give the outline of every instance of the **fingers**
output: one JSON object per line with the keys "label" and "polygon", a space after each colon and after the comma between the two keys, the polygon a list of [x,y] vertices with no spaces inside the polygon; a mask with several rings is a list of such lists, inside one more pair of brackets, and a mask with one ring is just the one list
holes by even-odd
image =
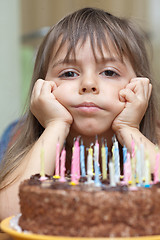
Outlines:
{"label": "fingers", "polygon": [[40,79],[38,80],[37,80],[33,88],[32,92],[31,101],[33,98],[37,98],[40,94],[40,93],[43,83],[44,80]]}
{"label": "fingers", "polygon": [[148,101],[149,101],[151,95],[152,89],[152,84],[149,83],[149,88]]}
{"label": "fingers", "polygon": [[127,89],[128,88],[120,90],[119,94],[120,98],[121,103],[122,102],[127,102],[125,101],[129,102],[133,102],[135,98],[135,96],[134,92],[130,89],[129,88]]}
{"label": "fingers", "polygon": [[149,83],[149,79],[147,78],[138,77],[136,78],[131,79],[130,83],[126,86],[126,88],[121,90],[119,94],[120,94],[120,101],[126,101],[124,100],[131,102],[137,98],[141,100],[144,100],[148,102],[150,98],[152,89],[152,85]]}
{"label": "fingers", "polygon": [[57,86],[56,86],[55,82],[51,81],[46,81],[46,79],[43,83],[40,94],[44,94],[43,95],[47,94],[48,96],[48,93],[53,93],[53,90],[55,90]]}
{"label": "fingers", "polygon": [[35,84],[32,92],[31,101],[31,103],[33,99],[37,99],[40,95],[48,95],[48,93],[52,93],[57,87],[55,83],[56,82],[43,80],[42,79],[38,79]]}
{"label": "fingers", "polygon": [[133,89],[134,93],[138,95],[136,96],[142,96],[144,98],[148,100],[150,97],[152,86],[150,83],[148,78],[139,77],[131,79],[131,81],[127,86],[127,88]]}

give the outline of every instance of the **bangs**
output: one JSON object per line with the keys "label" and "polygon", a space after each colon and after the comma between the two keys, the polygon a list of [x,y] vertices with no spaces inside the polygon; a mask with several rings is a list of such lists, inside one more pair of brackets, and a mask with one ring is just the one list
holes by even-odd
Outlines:
{"label": "bangs", "polygon": [[76,56],[75,51],[79,42],[82,47],[88,37],[89,38],[95,60],[97,60],[96,52],[98,51],[101,55],[103,59],[104,57],[103,48],[112,56],[109,45],[112,44],[117,54],[121,61],[123,61],[123,56],[128,54],[126,46],[124,44],[124,39],[119,39],[123,37],[117,32],[116,28],[112,22],[110,13],[103,12],[103,15],[96,10],[96,12],[89,9],[82,13],[79,11],[73,15],[70,15],[59,22],[54,28],[52,35],[54,39],[52,42],[56,43],[59,42],[58,46],[53,44],[54,53],[53,58],[57,56],[66,43],[67,45],[67,50],[65,60],[67,60],[70,58],[71,54],[76,61]]}
{"label": "bangs", "polygon": [[64,18],[53,27],[48,34],[45,40],[45,48],[42,59],[45,68],[44,75],[45,75],[49,61],[57,56],[64,46],[65,44],[67,48],[65,59],[66,61],[72,56],[76,62],[76,48],[79,43],[82,45],[86,42],[87,38],[89,38],[91,43],[91,47],[96,61],[97,61],[97,51],[104,59],[104,49],[109,53],[112,58],[113,54],[111,48],[110,49],[111,43],[114,51],[122,62],[125,56],[130,62],[137,76],[143,76],[147,75],[149,67],[145,48],[144,43],[146,39],[145,36],[140,29],[139,29],[131,22],[125,19],[118,18],[102,10],[91,8],[84,8],[73,13]]}

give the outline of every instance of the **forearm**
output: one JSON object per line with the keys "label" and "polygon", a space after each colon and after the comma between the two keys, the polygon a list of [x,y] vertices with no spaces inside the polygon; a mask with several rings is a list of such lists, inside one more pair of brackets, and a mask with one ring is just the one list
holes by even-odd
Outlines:
{"label": "forearm", "polygon": [[33,174],[38,173],[40,173],[41,167],[41,162],[40,155],[42,148],[44,149],[45,157],[44,156],[45,166],[45,173],[48,174],[52,175],[54,171],[55,164],[56,146],[59,139],[60,146],[60,150],[61,149],[69,131],[69,125],[62,123],[56,123],[54,124],[50,124],[44,131],[40,137],[35,143],[31,149],[26,155],[19,166],[10,177],[10,179],[6,179],[6,182],[14,178],[16,178],[16,180],[0,191],[0,220],[8,216],[17,214],[20,210],[19,209],[19,200],[18,196],[19,186],[20,182],[28,178]]}
{"label": "forearm", "polygon": [[54,171],[55,163],[56,150],[56,146],[59,140],[60,145],[60,149],[62,149],[65,140],[68,134],[69,130],[69,125],[68,125],[64,123],[55,123],[50,125],[45,129],[43,133],[26,156],[26,160],[23,161],[27,163],[27,164],[25,172],[26,177],[30,177],[31,174],[39,173],[41,169],[39,168],[41,167],[40,160],[40,156],[42,148],[44,149],[44,155],[45,169],[45,173],[48,174],[52,175]]}
{"label": "forearm", "polygon": [[118,130],[116,134],[118,139],[122,146],[125,145],[130,153],[132,152],[132,141],[134,141],[135,145],[139,148],[142,143],[144,146],[144,153],[148,154],[150,162],[151,170],[151,172],[154,172],[154,168],[156,156],[157,152],[155,144],[154,144],[143,135],[139,130],[140,129],[129,127],[128,126]]}

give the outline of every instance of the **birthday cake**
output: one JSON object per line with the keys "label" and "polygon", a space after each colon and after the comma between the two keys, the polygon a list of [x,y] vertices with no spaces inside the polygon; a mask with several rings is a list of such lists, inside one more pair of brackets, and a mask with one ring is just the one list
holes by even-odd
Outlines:
{"label": "birthday cake", "polygon": [[51,177],[43,181],[39,181],[40,175],[33,175],[30,179],[23,182],[20,187],[20,203],[22,216],[21,217],[19,223],[22,228],[37,234],[42,234],[59,236],[94,237],[120,237],[135,236],[156,235],[160,235],[160,185],[156,184],[149,188],[138,188],[133,190],[129,187],[125,185],[117,185],[116,187],[112,187],[105,183],[98,187],[93,184],[87,184],[84,178],[78,185],[71,185],[68,181],[63,183],[55,180]]}
{"label": "birthday cake", "polygon": [[101,151],[102,162],[99,165],[99,146],[97,140],[94,147],[90,147],[86,161],[82,155],[81,146],[79,147],[79,139],[75,141],[70,174],[65,172],[65,149],[63,148],[61,156],[56,154],[55,176],[45,176],[44,170],[21,183],[19,191],[21,214],[19,224],[23,230],[27,230],[37,234],[51,235],[56,236],[89,237],[119,237],[160,235],[160,187],[159,178],[160,154],[157,152],[155,173],[151,176],[148,156],[143,157],[143,152],[144,148],[137,149],[130,154],[124,146],[123,151],[123,178],[121,178],[120,172],[120,161],[117,142],[114,142],[114,147],[112,150],[112,157],[108,162],[107,152],[103,145]]}

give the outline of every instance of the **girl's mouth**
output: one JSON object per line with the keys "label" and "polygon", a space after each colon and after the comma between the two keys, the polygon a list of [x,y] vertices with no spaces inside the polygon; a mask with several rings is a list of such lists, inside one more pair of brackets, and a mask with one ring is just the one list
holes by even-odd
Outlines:
{"label": "girl's mouth", "polygon": [[75,108],[82,112],[91,113],[97,112],[98,111],[102,109],[102,108],[95,104],[96,103],[90,102],[84,102],[80,104],[75,106]]}

